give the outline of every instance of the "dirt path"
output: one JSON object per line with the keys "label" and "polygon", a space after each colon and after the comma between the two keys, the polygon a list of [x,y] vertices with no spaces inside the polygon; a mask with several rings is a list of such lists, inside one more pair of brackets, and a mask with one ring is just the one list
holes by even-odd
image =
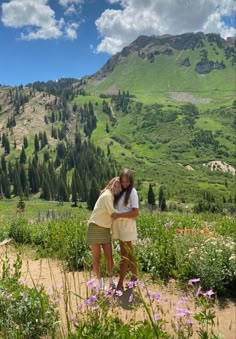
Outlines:
{"label": "dirt path", "polygon": [[[59,309],[61,321],[61,336],[66,337],[67,320],[70,322],[71,316],[76,312],[77,306],[82,300],[73,294],[73,292],[85,298],[88,292],[86,287],[86,283],[91,277],[91,273],[87,272],[65,272],[62,263],[56,260],[46,258],[35,260],[32,257],[32,253],[24,252],[22,255],[23,264],[22,265],[22,277],[28,286],[39,285],[43,285],[50,296],[56,290],[58,294]],[[230,302],[222,308],[218,307],[215,308],[216,314],[219,324],[219,329],[225,339],[235,339],[235,321],[236,309],[234,303]],[[147,288],[151,291],[157,291],[162,294],[162,298],[166,299],[166,303],[163,307],[166,313],[166,319],[173,319],[172,311],[170,311],[170,305],[175,305],[186,308],[187,305],[180,305],[181,293],[176,287],[174,283],[170,283],[167,287],[164,288],[157,284],[149,284]],[[126,291],[120,300],[121,302],[119,313],[122,319],[128,322],[132,319],[142,320],[148,317],[141,308],[135,311],[130,308],[129,298],[132,292],[131,289]],[[13,263],[16,257],[16,250],[9,246],[0,246],[0,261],[4,258],[6,251],[11,263]],[[194,309],[193,303],[191,300],[187,303],[189,308]],[[0,262],[0,270],[2,266]],[[67,291],[73,291],[70,293]]]}

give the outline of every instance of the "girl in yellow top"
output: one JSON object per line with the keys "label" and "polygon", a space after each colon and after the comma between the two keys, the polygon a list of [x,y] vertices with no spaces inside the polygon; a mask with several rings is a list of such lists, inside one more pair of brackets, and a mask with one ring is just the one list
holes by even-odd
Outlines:
{"label": "girl in yellow top", "polygon": [[100,259],[101,261],[101,250],[102,248],[105,256],[107,273],[110,278],[110,286],[115,286],[112,279],[113,261],[112,255],[111,234],[111,226],[113,220],[111,216],[116,211],[114,207],[114,199],[115,195],[119,194],[121,190],[121,185],[118,177],[112,179],[102,192],[98,199],[96,203],[93,211],[88,222],[87,242],[90,246],[92,251],[93,265],[93,270],[95,274],[99,280],[100,287],[104,289],[104,282],[101,276]]}

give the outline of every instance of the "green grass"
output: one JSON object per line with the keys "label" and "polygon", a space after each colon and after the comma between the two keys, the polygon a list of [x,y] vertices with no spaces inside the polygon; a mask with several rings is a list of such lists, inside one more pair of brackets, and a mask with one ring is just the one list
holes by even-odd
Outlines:
{"label": "green grass", "polygon": [[[77,216],[81,214],[80,208],[72,208],[71,206],[72,204],[68,202],[64,202],[63,206],[59,205],[57,201],[45,201],[37,198],[33,198],[29,200],[25,200],[26,205],[25,210],[21,215],[28,219],[33,219],[38,218],[38,214],[40,211],[45,218],[48,210],[52,210],[58,214],[58,216],[62,216],[67,214],[71,216]],[[8,199],[0,200],[0,222],[4,220],[11,220],[15,218],[17,214],[17,204],[19,200],[18,198]],[[84,206],[81,202],[81,207]]]}

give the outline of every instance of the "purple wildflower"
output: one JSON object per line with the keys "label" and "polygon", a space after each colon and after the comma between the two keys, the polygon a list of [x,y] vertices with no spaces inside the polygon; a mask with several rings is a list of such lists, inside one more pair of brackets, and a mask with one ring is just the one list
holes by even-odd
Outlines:
{"label": "purple wildflower", "polygon": [[190,319],[186,319],[188,320],[186,321],[188,325],[192,325],[193,324],[193,320],[189,318]]}
{"label": "purple wildflower", "polygon": [[210,290],[202,294],[205,296],[210,297],[215,294],[211,288]]}
{"label": "purple wildflower", "polygon": [[76,316],[74,315],[71,316],[71,320],[73,324],[74,325],[75,325],[77,321],[76,320]]}
{"label": "purple wildflower", "polygon": [[87,282],[87,287],[91,289],[95,289],[97,287],[96,282],[96,280],[94,279],[92,279]]}
{"label": "purple wildflower", "polygon": [[175,314],[176,317],[182,317],[192,314],[192,311],[188,309],[176,308],[177,312]]}
{"label": "purple wildflower", "polygon": [[87,299],[86,302],[87,305],[90,306],[94,305],[97,300],[97,298],[94,294],[93,296],[89,296],[91,297]]}
{"label": "purple wildflower", "polygon": [[123,294],[124,293],[120,290],[118,290],[115,292],[116,296],[121,297]]}
{"label": "purple wildflower", "polygon": [[133,300],[133,294],[131,294],[129,298],[129,302],[130,304]]}
{"label": "purple wildflower", "polygon": [[132,288],[130,289],[134,288],[135,284],[134,286],[134,281],[129,281],[127,284],[128,288]]}
{"label": "purple wildflower", "polygon": [[77,310],[79,313],[82,309],[84,305],[81,303],[79,304],[77,304]]}
{"label": "purple wildflower", "polygon": [[180,304],[186,304],[188,300],[188,298],[186,297],[181,297],[181,299],[177,302]]}
{"label": "purple wildflower", "polygon": [[194,279],[190,279],[188,282],[188,285],[192,285],[196,283],[200,282],[200,278],[192,278]]}
{"label": "purple wildflower", "polygon": [[159,301],[161,297],[161,294],[157,292],[154,292],[151,296],[152,299],[156,301]]}
{"label": "purple wildflower", "polygon": [[154,320],[157,321],[159,321],[161,318],[159,314],[155,314],[154,316]]}

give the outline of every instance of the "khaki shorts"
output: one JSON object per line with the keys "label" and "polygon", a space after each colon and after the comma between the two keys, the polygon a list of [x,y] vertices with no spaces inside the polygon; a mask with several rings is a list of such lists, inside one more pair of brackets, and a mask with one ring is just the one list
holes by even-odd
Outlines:
{"label": "khaki shorts", "polygon": [[130,241],[136,241],[137,239],[137,232],[136,221],[133,219],[117,219],[113,221],[112,228],[112,238],[113,240]]}

